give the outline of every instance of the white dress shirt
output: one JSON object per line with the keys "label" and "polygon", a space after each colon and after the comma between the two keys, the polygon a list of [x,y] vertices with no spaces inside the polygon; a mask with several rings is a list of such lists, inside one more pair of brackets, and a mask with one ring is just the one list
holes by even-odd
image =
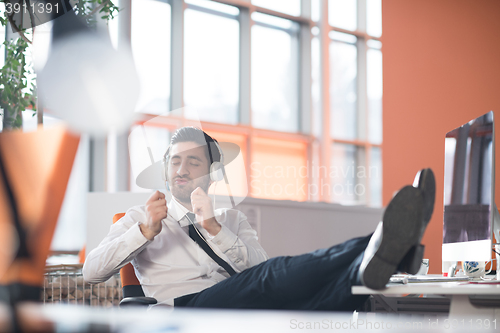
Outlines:
{"label": "white dress shirt", "polygon": [[[162,230],[151,242],[141,233],[139,224],[147,219],[145,206],[136,206],[128,210],[125,216],[111,226],[109,233],[97,247],[88,254],[83,269],[84,279],[90,283],[99,283],[107,280],[129,262],[134,266],[137,277],[143,288],[145,295],[156,298],[159,304],[173,305],[173,299],[184,295],[198,292],[212,286],[230,276],[198,246],[182,228],[190,223],[184,215],[189,211],[173,198],[168,205],[168,217],[162,220]],[[268,256],[257,240],[257,235],[248,222],[246,216],[239,211],[231,209],[217,209],[214,215],[222,227],[218,235],[212,236],[198,224],[195,224],[216,253],[225,260],[238,272],[267,260]]]}

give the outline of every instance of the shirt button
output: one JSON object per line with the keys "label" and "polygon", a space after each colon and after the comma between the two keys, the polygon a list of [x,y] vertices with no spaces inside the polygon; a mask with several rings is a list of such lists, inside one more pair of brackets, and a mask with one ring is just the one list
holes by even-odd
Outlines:
{"label": "shirt button", "polygon": [[221,241],[219,241],[218,240],[217,245],[221,245]]}

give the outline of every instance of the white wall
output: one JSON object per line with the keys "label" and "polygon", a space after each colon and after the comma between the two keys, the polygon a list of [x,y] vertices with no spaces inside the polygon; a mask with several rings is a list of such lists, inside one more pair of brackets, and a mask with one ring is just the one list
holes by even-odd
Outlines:
{"label": "white wall", "polygon": [[125,212],[132,206],[144,204],[150,195],[150,193],[143,193],[121,192],[116,193],[98,192],[89,192],[87,199],[87,229],[86,254],[96,247],[107,234],[112,223],[113,216],[117,213]]}
{"label": "white wall", "polygon": [[[294,255],[303,253],[337,244],[354,237],[363,236],[373,232],[382,215],[382,209],[353,206],[344,206],[336,204],[284,201],[266,200],[262,199],[246,198],[237,208],[244,212],[248,217],[250,222],[258,232],[260,242],[270,257],[285,255]],[[112,223],[112,218],[115,213],[124,212],[130,207],[145,203],[150,194],[125,192],[117,193],[94,193],[88,193],[87,253],[97,246],[107,233]],[[216,207],[227,206],[224,202],[216,201]]]}
{"label": "white wall", "polygon": [[252,223],[250,215],[248,211],[252,209],[258,212],[252,215],[260,216],[260,223],[259,238],[260,242],[270,257],[285,255],[296,255],[331,246],[355,237],[364,236],[374,231],[381,218],[383,210],[358,206],[344,206],[337,204],[302,202],[266,200],[262,199],[246,198],[239,207],[249,218]]}

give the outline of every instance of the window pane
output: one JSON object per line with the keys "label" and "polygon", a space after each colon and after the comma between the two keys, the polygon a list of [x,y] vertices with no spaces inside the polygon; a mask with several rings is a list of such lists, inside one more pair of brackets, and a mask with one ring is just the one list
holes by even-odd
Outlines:
{"label": "window pane", "polygon": [[314,37],[311,41],[311,84],[312,109],[313,111],[313,134],[318,137],[322,134],[322,123],[321,96],[321,87],[320,82],[321,78],[320,51],[320,42],[318,37]]}
{"label": "window pane", "polygon": [[367,174],[370,184],[370,206],[377,207],[382,207],[382,156],[381,149],[377,147],[374,147],[371,149],[370,164]]}
{"label": "window pane", "polygon": [[357,26],[357,0],[329,0],[328,7],[329,24],[333,26],[349,30],[356,30]]}
{"label": "window pane", "polygon": [[298,41],[296,33],[260,26],[256,24],[252,26],[251,60],[251,82],[252,123],[253,127],[282,131],[294,132],[298,130]]}
{"label": "window pane", "polygon": [[321,5],[320,0],[311,0],[311,19],[316,22],[317,22],[320,20],[321,10]]}
{"label": "window pane", "polygon": [[163,2],[151,0],[133,0],[132,5],[131,36],[132,48],[136,69],[138,73],[141,86],[141,91],[137,105],[136,110],[142,112],[154,114],[161,114],[170,110],[170,66],[171,10],[170,5]]}
{"label": "window pane", "polygon": [[239,83],[239,24],[236,20],[187,9],[185,13],[184,75],[184,104],[192,108],[186,108],[185,117],[202,120],[234,124],[238,123]]}
{"label": "window pane", "polygon": [[303,201],[307,200],[308,189],[307,154],[307,144],[300,142],[293,142],[261,138],[254,138],[252,141],[252,158],[250,180],[250,191],[253,197],[280,200],[292,200]]}
{"label": "window pane", "polygon": [[[35,112],[31,110],[27,110],[22,112],[22,116],[23,120],[22,128],[23,132],[32,132],[38,130],[38,121],[37,116],[34,116]],[[56,125],[60,125],[64,124],[64,121],[50,115],[47,113],[43,115],[43,125],[49,127]]]}
{"label": "window pane", "polygon": [[381,0],[370,0],[366,2],[367,8],[367,32],[368,34],[376,37],[380,37],[382,33],[382,9]]}
{"label": "window pane", "polygon": [[[150,189],[144,189],[136,185],[136,180],[139,174],[155,162],[162,160],[164,154],[169,145],[170,137],[170,133],[167,129],[153,126],[149,126],[137,125],[139,126],[134,126],[129,136],[130,173],[130,190],[134,192],[150,192]],[[162,183],[161,178],[161,173],[158,176],[159,183]],[[149,152],[150,148],[153,159],[152,162]],[[161,190],[164,188],[158,188]]]}
{"label": "window pane", "polygon": [[330,44],[330,110],[331,114],[330,121],[330,133],[332,137],[342,139],[353,140],[357,138],[357,114],[356,110],[357,90],[357,47],[354,45],[333,41]]}
{"label": "window pane", "polygon": [[[52,37],[52,21],[43,24],[36,27],[34,34],[33,43],[30,47],[32,47],[33,51],[33,55],[34,67],[35,71],[39,71],[43,68],[47,61],[49,54]],[[4,51],[0,51],[2,60],[4,56]],[[3,46],[0,50],[4,50]],[[0,34],[2,33],[0,28]]]}
{"label": "window pane", "polygon": [[330,179],[331,181],[331,201],[347,204],[363,203],[366,193],[366,185],[365,153],[363,148],[345,144],[333,144],[331,151]]}
{"label": "window pane", "polygon": [[369,140],[373,143],[379,144],[382,143],[382,89],[383,85],[382,76],[382,54],[380,50],[369,49],[367,53],[367,88],[368,104]]}
{"label": "window pane", "polygon": [[290,15],[299,16],[300,14],[300,0],[285,0],[287,1],[279,0],[252,0],[252,4],[262,7],[285,13]]}
{"label": "window pane", "polygon": [[108,27],[108,31],[112,45],[116,49],[118,48],[119,30],[119,22],[120,16],[118,13],[114,18],[108,21],[107,25]]}

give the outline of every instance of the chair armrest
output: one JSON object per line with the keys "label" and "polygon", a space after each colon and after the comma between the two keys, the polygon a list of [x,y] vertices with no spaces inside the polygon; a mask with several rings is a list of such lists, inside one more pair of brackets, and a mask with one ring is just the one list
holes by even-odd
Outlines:
{"label": "chair armrest", "polygon": [[157,300],[155,298],[149,297],[127,297],[122,299],[119,303],[120,307],[129,306],[147,306],[157,304]]}

